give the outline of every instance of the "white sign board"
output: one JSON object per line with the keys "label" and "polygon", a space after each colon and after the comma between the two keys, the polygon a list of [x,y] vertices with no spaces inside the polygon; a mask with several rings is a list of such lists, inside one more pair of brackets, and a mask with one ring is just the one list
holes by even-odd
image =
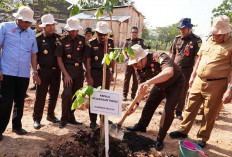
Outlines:
{"label": "white sign board", "polygon": [[94,90],[94,93],[91,95],[90,100],[90,111],[91,113],[95,113],[104,115],[113,116],[121,116],[122,103],[121,102],[121,94],[118,92],[106,90]]}

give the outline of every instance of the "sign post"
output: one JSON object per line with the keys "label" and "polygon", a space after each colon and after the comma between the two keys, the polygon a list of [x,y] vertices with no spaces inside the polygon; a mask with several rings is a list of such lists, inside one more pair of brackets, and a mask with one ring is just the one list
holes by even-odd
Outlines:
{"label": "sign post", "polygon": [[91,95],[90,100],[90,112],[93,113],[100,114],[104,115],[105,137],[105,151],[106,157],[109,157],[109,153],[108,155],[109,149],[109,131],[108,116],[121,116],[122,105],[121,100],[121,94],[118,92],[106,90],[95,90],[94,88],[94,93]]}

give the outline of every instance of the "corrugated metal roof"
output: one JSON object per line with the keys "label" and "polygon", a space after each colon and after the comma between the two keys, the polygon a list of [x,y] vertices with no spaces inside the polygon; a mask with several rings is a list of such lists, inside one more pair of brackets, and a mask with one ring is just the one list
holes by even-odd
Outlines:
{"label": "corrugated metal roof", "polygon": [[[96,20],[96,17],[92,14],[90,14],[82,12],[83,13],[81,13],[78,14],[72,17],[76,18],[81,19]],[[115,21],[123,22],[129,19],[131,16],[112,16],[112,20]],[[102,20],[109,21],[110,19],[109,15],[102,15],[104,16],[100,16],[99,19],[100,20]]]}

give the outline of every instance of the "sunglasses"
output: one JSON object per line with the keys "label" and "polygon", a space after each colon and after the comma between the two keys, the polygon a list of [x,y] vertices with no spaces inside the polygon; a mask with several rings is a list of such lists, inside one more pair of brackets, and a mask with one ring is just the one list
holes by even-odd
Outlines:
{"label": "sunglasses", "polygon": [[98,36],[106,36],[107,34],[98,33]]}

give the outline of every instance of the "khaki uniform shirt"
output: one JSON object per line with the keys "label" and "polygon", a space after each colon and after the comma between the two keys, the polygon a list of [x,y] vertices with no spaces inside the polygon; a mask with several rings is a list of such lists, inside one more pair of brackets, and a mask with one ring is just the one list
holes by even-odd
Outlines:
{"label": "khaki uniform shirt", "polygon": [[210,79],[214,79],[227,78],[231,71],[232,59],[232,38],[230,35],[224,42],[220,43],[218,43],[214,42],[212,37],[209,37],[205,43],[203,43],[198,53],[199,56],[201,56],[201,58],[197,71],[198,76],[203,78]]}
{"label": "khaki uniform shirt", "polygon": [[174,62],[178,65],[182,67],[191,67],[194,65],[195,57],[195,55],[196,57],[202,42],[201,38],[192,33],[183,39],[180,35],[175,38],[172,45],[170,49],[170,53],[176,56]]}

